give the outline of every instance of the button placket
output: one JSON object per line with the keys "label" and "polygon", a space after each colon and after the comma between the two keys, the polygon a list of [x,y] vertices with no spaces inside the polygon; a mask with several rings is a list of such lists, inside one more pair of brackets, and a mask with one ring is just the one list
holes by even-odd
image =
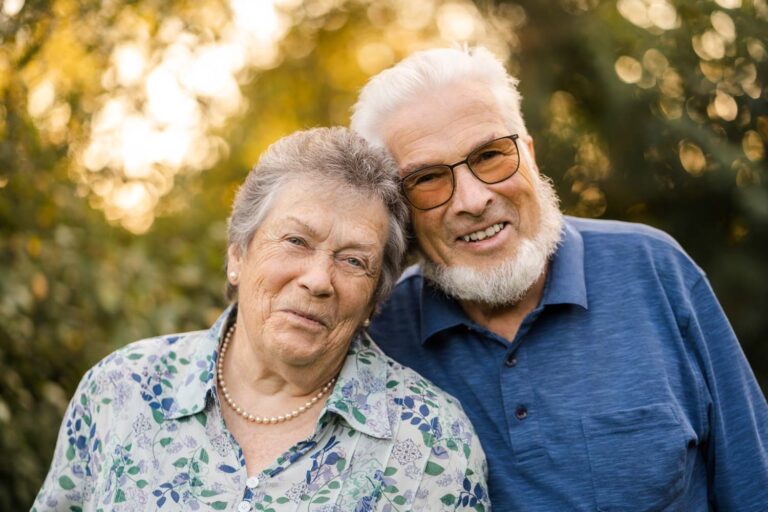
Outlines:
{"label": "button placket", "polygon": [[260,480],[258,476],[252,476],[248,478],[246,482],[246,486],[250,489],[254,489],[259,486],[260,482]]}
{"label": "button placket", "polygon": [[249,512],[251,509],[251,504],[247,501],[242,501],[238,504],[237,508],[238,512]]}

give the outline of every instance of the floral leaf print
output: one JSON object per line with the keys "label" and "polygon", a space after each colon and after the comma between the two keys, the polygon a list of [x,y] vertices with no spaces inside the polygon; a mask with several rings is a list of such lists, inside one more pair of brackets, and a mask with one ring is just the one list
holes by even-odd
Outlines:
{"label": "floral leaf print", "polygon": [[35,503],[34,510],[106,511],[169,510],[234,510],[245,500],[252,510],[263,512],[301,511],[306,512],[403,512],[414,510],[445,512],[460,509],[483,511],[489,508],[484,477],[486,470],[480,445],[462,410],[450,398],[421,377],[387,358],[374,343],[357,337],[353,342],[336,384],[322,410],[311,436],[290,446],[258,475],[248,475],[243,451],[223,421],[212,372],[224,320],[220,319],[212,330],[143,340],[111,354],[86,374],[66,412],[50,473]]}

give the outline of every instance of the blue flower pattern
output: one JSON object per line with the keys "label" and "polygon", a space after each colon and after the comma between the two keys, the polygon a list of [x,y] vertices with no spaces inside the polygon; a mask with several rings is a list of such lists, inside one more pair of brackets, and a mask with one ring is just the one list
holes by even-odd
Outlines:
{"label": "blue flower pattern", "polygon": [[259,474],[259,486],[248,488],[244,456],[222,419],[213,376],[219,340],[228,318],[235,312],[230,307],[208,331],[163,336],[134,343],[112,353],[85,374],[64,416],[51,469],[36,500],[32,511],[240,510],[244,503],[253,511],[372,512],[490,510],[486,487],[486,461],[475,432],[457,402],[422,377],[385,356],[371,339],[360,335],[353,340],[340,376],[322,411],[313,435],[293,446]]}

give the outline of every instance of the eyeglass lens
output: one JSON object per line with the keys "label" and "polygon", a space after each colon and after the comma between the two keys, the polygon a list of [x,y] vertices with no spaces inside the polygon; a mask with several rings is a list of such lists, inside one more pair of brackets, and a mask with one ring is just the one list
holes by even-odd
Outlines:
{"label": "eyeglass lens", "polygon": [[[466,160],[467,165],[475,177],[486,184],[494,184],[509,178],[517,171],[519,164],[519,155],[514,138],[510,136],[492,141],[473,150],[468,156]],[[436,165],[421,169],[407,176],[402,183],[407,198],[412,205],[420,209],[429,209],[442,205],[451,198],[455,185],[455,181],[452,167],[447,165]]]}

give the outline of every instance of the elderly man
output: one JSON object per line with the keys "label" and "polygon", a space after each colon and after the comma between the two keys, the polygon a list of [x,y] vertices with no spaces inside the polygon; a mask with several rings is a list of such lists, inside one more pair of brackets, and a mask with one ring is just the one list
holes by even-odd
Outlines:
{"label": "elderly man", "polygon": [[388,354],[423,374],[460,399],[480,435],[490,466],[490,495],[495,510],[755,511],[768,509],[768,405],[704,274],[669,236],[649,227],[619,222],[562,217],[552,184],[537,171],[532,140],[522,120],[516,81],[486,49],[437,49],[417,53],[371,79],[362,90],[352,118],[352,127],[373,143],[387,147],[399,165],[403,190],[411,209],[413,233],[422,257],[421,264],[406,271],[370,331]]}

